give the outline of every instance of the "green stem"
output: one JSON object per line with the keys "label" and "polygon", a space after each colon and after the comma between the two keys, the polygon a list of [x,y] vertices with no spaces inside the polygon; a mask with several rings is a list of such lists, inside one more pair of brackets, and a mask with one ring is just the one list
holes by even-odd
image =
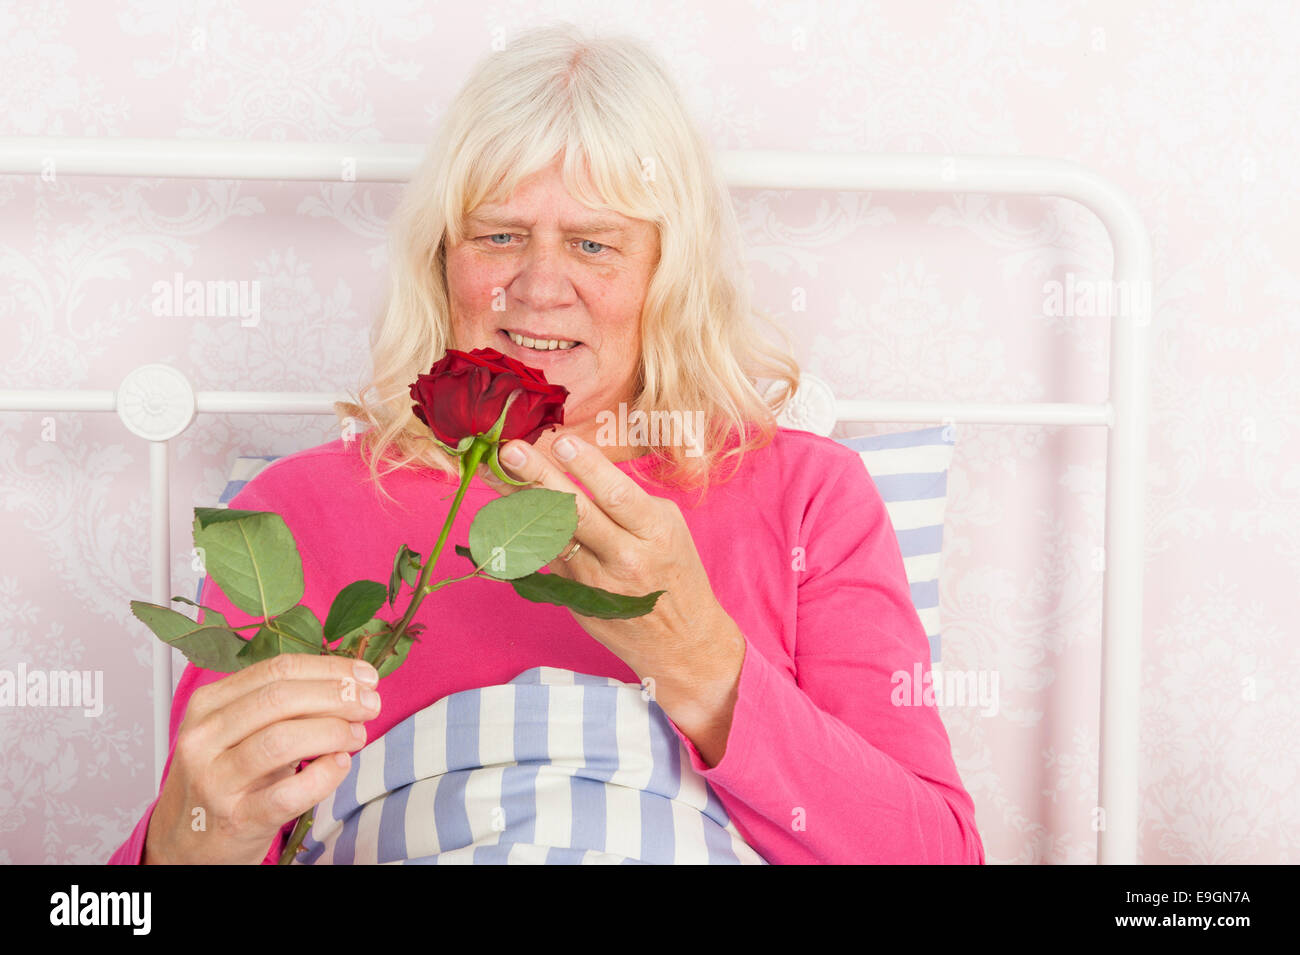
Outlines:
{"label": "green stem", "polygon": [[[411,603],[394,632],[392,646],[396,647],[397,641],[406,630],[425,596],[446,585],[475,576],[480,568],[476,568],[474,573],[459,578],[447,579],[434,584],[427,584],[428,577],[444,546],[460,505],[479,463],[492,445],[488,440],[478,439],[468,449],[461,461],[461,482],[432,553],[422,566]],[[292,862],[313,822],[315,806],[300,816],[280,856],[278,864],[286,865]]]}
{"label": "green stem", "polygon": [[394,632],[394,646],[411,622],[426,595],[441,586],[453,581],[443,581],[436,585],[427,585],[428,577],[444,546],[464,495],[481,460],[491,446],[486,440],[476,440],[466,452],[461,461],[461,482],[434,549],[422,567],[411,603]]}
{"label": "green stem", "polygon": [[314,821],[315,806],[302,814],[299,819],[278,860],[278,865],[287,865],[291,863],[296,855],[306,834],[310,829]]}
{"label": "green stem", "polygon": [[461,577],[449,578],[443,580],[429,585],[427,589],[430,594],[440,589],[445,586],[458,582],[460,582],[478,577],[480,568],[476,568],[475,571]]}

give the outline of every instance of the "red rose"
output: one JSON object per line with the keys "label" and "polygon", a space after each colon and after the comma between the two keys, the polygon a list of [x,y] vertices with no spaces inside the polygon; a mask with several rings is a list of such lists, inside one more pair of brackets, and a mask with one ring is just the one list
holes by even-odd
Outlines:
{"label": "red rose", "polygon": [[568,392],[562,385],[547,383],[543,372],[490,348],[480,348],[467,353],[451,349],[410,387],[414,413],[443,444],[455,449],[464,438],[488,433],[493,429],[512,393],[518,389],[523,391],[511,405],[499,439],[501,444],[518,437],[533,444],[542,432],[563,423],[563,408]]}

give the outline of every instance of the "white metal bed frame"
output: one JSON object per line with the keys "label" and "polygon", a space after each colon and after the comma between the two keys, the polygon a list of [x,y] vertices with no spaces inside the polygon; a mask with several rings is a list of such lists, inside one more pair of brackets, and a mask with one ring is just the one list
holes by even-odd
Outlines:
{"label": "white metal bed frame", "polygon": [[[1112,296],[1109,393],[1106,403],[986,403],[835,400],[836,420],[856,422],[952,422],[1106,426],[1108,434],[1100,717],[1098,859],[1099,864],[1136,863],[1138,842],[1139,692],[1144,556],[1144,502],[1148,402],[1146,374],[1151,295],[1137,295],[1124,315],[1116,313]],[[1113,281],[1118,288],[1153,288],[1150,237],[1135,206],[1117,186],[1082,165],[1062,160],[1029,157],[896,154],[832,154],[783,151],[742,151],[719,153],[729,187],[1015,194],[1065,197],[1092,209],[1107,229],[1114,249]],[[0,137],[0,173],[262,180],[406,182],[426,147],[414,144],[375,145],[230,141]],[[130,373],[117,390],[0,390],[0,411],[116,411],[130,430],[150,442],[152,601],[170,604],[169,440],[184,431],[197,413],[255,413],[334,414],[332,404],[344,394],[216,391],[194,393],[183,373],[163,365],[145,365]],[[167,757],[173,680],[171,648],[154,640],[155,789]]]}

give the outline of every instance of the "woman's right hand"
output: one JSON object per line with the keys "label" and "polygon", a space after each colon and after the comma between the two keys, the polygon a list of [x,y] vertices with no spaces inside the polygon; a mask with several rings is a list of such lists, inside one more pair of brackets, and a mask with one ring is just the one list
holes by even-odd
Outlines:
{"label": "woman's right hand", "polygon": [[[147,830],[143,864],[257,864],[263,861],[283,826],[328,797],[347,775],[351,753],[366,744],[364,723],[380,713],[376,670],[365,662],[337,656],[282,653],[195,689],[189,701],[166,778]],[[314,760],[300,772],[296,770],[301,760]]]}

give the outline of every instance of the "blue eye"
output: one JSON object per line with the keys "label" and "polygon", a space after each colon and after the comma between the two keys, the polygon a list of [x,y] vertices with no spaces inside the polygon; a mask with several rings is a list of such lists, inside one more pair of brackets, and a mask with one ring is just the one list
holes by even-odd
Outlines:
{"label": "blue eye", "polygon": [[[485,237],[491,245],[495,245],[503,248],[514,235],[510,233],[496,233]],[[586,250],[593,256],[597,255],[606,250],[606,246],[593,240],[578,240],[585,245],[589,247],[595,246],[595,249],[587,248]],[[497,238],[504,238],[508,241],[505,243],[498,243],[494,241]]]}

